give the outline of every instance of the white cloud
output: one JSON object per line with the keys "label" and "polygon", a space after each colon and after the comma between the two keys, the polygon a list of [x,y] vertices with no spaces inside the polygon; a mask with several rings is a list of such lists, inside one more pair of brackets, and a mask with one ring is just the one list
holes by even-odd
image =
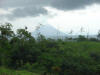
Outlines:
{"label": "white cloud", "polygon": [[12,14],[12,13],[15,9],[16,8],[11,8],[7,10],[0,8],[0,15],[7,15]]}
{"label": "white cloud", "polygon": [[95,5],[95,4],[91,6],[90,6],[85,9],[78,10],[68,11],[60,11],[56,9],[50,8],[48,6],[48,11],[52,12],[51,11],[53,12],[51,13],[55,13],[58,15],[54,17],[48,19],[48,23],[54,26],[64,32],[71,32],[69,31],[73,30],[75,35],[76,34],[78,33],[79,35],[78,31],[79,32],[81,27],[83,27],[85,31],[84,34],[88,33],[89,31],[91,35],[92,34],[96,34],[100,28],[100,5]]}

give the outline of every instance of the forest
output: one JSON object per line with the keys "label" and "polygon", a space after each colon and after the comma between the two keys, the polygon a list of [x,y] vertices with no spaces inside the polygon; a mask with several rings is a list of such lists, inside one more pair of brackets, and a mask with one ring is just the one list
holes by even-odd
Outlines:
{"label": "forest", "polygon": [[[26,27],[23,29],[17,29],[17,30],[15,33],[12,29],[13,24],[8,23],[0,25],[0,75],[100,75],[100,37],[100,33],[98,33],[97,38],[89,38],[82,35],[80,35],[76,38],[71,38],[65,37],[67,38],[63,40],[61,39],[56,39],[46,38],[42,35],[40,34],[39,33],[37,38],[34,38],[31,34],[27,29],[27,27]],[[17,71],[19,71],[17,72],[23,71],[24,74],[20,73],[21,74],[15,74]]]}

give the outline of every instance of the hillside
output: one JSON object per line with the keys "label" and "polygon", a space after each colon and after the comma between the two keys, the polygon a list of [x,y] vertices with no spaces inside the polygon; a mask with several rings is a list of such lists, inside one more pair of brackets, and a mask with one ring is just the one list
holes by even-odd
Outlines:
{"label": "hillside", "polygon": [[[15,74],[16,72],[16,71],[21,74],[31,75],[31,74],[36,75],[33,73],[36,73],[46,75],[50,74],[51,75],[89,75],[100,75],[100,40],[99,40],[96,38],[88,38],[84,36],[81,35],[74,39],[75,38],[69,38],[64,40],[60,39],[57,39],[57,40],[49,38],[50,39],[46,39],[45,36],[39,35],[37,39],[36,39],[32,36],[30,32],[27,31],[27,28],[23,29],[18,29],[16,34],[12,31],[11,24],[7,24],[5,25],[1,25],[0,28],[0,33],[1,31],[0,38],[0,73],[8,73],[6,74],[11,75],[9,73]],[[7,68],[9,69],[4,69]],[[99,36],[98,38],[100,38]],[[2,68],[3,67],[5,68]]]}

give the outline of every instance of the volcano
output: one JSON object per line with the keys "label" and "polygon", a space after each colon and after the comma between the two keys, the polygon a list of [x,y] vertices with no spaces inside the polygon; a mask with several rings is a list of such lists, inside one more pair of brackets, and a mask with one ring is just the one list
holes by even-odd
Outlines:
{"label": "volcano", "polygon": [[44,25],[46,26],[42,26],[37,30],[36,30],[33,32],[32,33],[33,36],[37,36],[38,34],[39,33],[47,38],[55,38],[56,37],[57,38],[66,36],[66,34],[57,29],[50,25]]}

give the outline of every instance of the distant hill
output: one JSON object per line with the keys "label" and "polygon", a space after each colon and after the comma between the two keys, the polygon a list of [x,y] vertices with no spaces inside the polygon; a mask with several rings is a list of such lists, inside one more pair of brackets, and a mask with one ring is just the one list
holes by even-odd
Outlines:
{"label": "distant hill", "polygon": [[32,35],[36,37],[39,32],[41,33],[39,34],[41,34],[48,38],[53,38],[57,37],[55,38],[59,37],[63,37],[61,36],[65,37],[66,35],[66,34],[62,32],[50,25],[44,25],[46,26],[41,26],[39,30],[37,31],[36,29],[33,33],[32,31]]}

